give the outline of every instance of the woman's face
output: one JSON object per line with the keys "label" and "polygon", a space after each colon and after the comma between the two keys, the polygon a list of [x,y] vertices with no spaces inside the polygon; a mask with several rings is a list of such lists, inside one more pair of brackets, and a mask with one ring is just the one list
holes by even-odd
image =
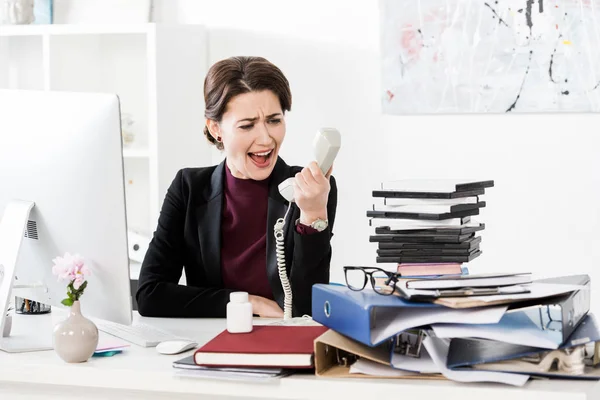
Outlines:
{"label": "woman's face", "polygon": [[284,117],[278,97],[272,91],[266,90],[258,92],[251,92],[239,95],[230,100],[220,123],[212,120],[207,121],[210,132],[214,136],[220,136],[223,144],[227,164],[234,177],[244,179],[263,180],[269,177],[274,167],[286,130]]}

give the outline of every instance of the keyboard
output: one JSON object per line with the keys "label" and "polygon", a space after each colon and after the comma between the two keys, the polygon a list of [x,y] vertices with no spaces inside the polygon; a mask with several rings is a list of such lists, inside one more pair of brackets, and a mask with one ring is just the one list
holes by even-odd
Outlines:
{"label": "keyboard", "polygon": [[109,321],[92,319],[92,320],[100,331],[107,333],[139,346],[144,347],[155,347],[161,342],[171,340],[178,340],[185,339],[151,326],[141,323],[135,323],[132,325],[123,325]]}

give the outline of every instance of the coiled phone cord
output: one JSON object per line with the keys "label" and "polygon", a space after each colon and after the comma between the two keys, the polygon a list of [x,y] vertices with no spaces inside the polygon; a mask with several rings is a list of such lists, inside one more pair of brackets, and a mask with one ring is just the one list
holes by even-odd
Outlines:
{"label": "coiled phone cord", "polygon": [[292,318],[292,290],[287,275],[285,259],[284,231],[285,221],[293,203],[290,202],[287,210],[283,218],[279,218],[276,223],[274,228],[274,232],[276,243],[276,255],[278,271],[284,294],[284,320],[288,320]]}

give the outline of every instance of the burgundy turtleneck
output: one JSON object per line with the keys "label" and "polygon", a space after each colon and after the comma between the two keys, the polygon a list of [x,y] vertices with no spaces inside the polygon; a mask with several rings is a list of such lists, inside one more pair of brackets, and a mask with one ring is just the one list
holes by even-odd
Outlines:
{"label": "burgundy turtleneck", "polygon": [[[266,263],[266,245],[269,178],[262,181],[236,178],[232,175],[229,167],[225,164],[224,196],[222,212],[221,233],[221,267],[223,283],[226,288],[243,291],[270,299],[274,298],[267,276]],[[296,229],[299,234],[311,234],[317,232],[314,228],[297,223]]]}
{"label": "burgundy turtleneck", "polygon": [[224,192],[221,229],[221,264],[223,283],[226,288],[247,292],[251,294],[273,299],[273,294],[268,280],[266,266],[266,246],[268,195],[268,179],[261,181],[235,178],[231,173],[230,169],[226,165],[225,169]]}

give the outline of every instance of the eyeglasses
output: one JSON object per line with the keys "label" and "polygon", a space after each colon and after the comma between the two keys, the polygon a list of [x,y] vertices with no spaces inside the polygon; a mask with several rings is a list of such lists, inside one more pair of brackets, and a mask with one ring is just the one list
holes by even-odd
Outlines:
{"label": "eyeglasses", "polygon": [[[354,291],[360,291],[364,289],[369,280],[373,289],[377,293],[383,295],[390,295],[394,292],[399,275],[376,267],[345,266],[344,269],[346,283],[349,288]],[[381,276],[377,277],[373,274],[378,274]]]}

